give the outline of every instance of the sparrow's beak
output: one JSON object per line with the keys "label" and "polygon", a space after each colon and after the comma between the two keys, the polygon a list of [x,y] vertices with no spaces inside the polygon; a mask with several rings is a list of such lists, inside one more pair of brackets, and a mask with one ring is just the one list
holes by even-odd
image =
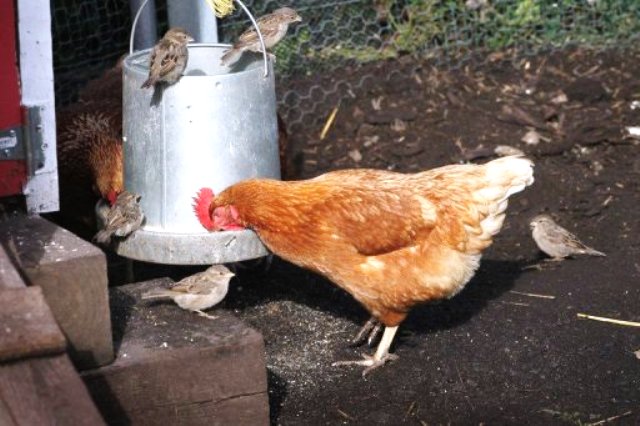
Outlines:
{"label": "sparrow's beak", "polygon": [[195,40],[193,37],[189,36],[188,35],[187,41],[190,42],[194,42]]}
{"label": "sparrow's beak", "polygon": [[302,22],[302,17],[299,15],[298,14],[294,20],[294,22]]}

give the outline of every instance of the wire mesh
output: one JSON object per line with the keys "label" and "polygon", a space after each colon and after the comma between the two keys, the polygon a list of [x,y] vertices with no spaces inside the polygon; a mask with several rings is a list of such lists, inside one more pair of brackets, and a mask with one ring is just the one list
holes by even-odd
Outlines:
{"label": "wire mesh", "polygon": [[[397,72],[385,76],[392,79],[394,74],[411,72],[411,68],[403,65],[402,59],[431,60],[443,67],[456,67],[472,59],[483,59],[492,52],[506,52],[516,55],[537,53],[540,49],[557,48],[572,44],[600,47],[632,43],[640,32],[640,2],[633,0],[494,0],[340,0],[332,2],[312,0],[293,0],[287,5],[296,9],[305,21],[290,28],[288,36],[274,48],[280,109],[290,129],[294,129],[353,91],[374,82],[372,75],[362,74],[356,80],[345,75],[374,63],[398,61]],[[78,90],[84,83],[115,63],[118,57],[126,51],[131,19],[128,0],[55,0],[52,5],[56,94],[58,104],[65,104],[74,100]],[[245,16],[238,11],[219,22],[221,41],[230,42],[250,24]],[[246,0],[246,4],[257,17],[284,5],[278,0]],[[160,32],[166,30],[166,3],[156,0]]]}

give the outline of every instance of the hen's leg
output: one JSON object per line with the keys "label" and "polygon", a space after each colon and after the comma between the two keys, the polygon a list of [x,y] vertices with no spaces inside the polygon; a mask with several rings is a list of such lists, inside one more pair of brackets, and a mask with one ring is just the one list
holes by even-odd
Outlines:
{"label": "hen's leg", "polygon": [[365,339],[370,347],[378,336],[382,328],[382,324],[374,317],[371,317],[364,325],[357,334],[351,342],[352,346],[359,346],[365,342]]}
{"label": "hen's leg", "polygon": [[363,354],[363,360],[347,361],[341,361],[335,362],[331,365],[337,366],[352,365],[358,365],[366,367],[362,373],[363,377],[373,370],[384,365],[386,362],[394,360],[398,358],[398,356],[394,354],[390,354],[389,351],[391,345],[398,328],[398,326],[392,327],[385,327],[384,333],[376,351],[373,356],[365,354]]}

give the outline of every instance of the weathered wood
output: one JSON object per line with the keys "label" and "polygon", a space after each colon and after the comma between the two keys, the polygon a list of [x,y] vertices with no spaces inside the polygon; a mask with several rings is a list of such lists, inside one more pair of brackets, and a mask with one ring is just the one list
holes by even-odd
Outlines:
{"label": "weathered wood", "polygon": [[66,346],[66,341],[44,299],[41,289],[37,287],[0,289],[0,346],[0,362],[25,357],[47,354],[64,353]]}
{"label": "weathered wood", "polygon": [[0,424],[4,426],[58,425],[62,426],[89,425],[104,425],[102,418],[91,400],[86,388],[77,374],[66,354],[60,354],[0,364]]}
{"label": "weathered wood", "polygon": [[160,285],[167,285],[171,281],[166,279],[111,288],[111,302],[117,353],[116,361],[111,365],[82,373],[89,390],[106,420],[112,424],[159,425],[169,424],[174,425],[263,425],[269,423],[266,369],[262,336],[229,314],[212,311],[219,318],[211,320],[180,309],[173,303],[151,303],[140,301],[140,293]]}
{"label": "weathered wood", "polygon": [[[0,244],[0,289],[11,288],[23,288],[25,285],[17,270],[16,270],[9,253],[7,253],[4,247]],[[17,253],[13,241],[10,239],[5,243],[9,249]]]}
{"label": "weathered wood", "polygon": [[[100,425],[104,424],[84,385],[74,369],[67,355],[63,352],[66,344],[62,333],[58,327],[39,287],[27,288],[2,246],[0,246],[0,348],[3,362],[0,362],[0,426],[59,425]],[[10,241],[7,245],[13,256],[17,252]],[[45,357],[42,353],[60,352]]]}
{"label": "weathered wood", "polygon": [[41,218],[16,215],[0,224],[0,239],[5,247],[11,247],[17,264],[29,285],[36,285],[42,287],[45,298],[70,345],[69,354],[75,365],[81,369],[104,365],[113,360],[113,349],[108,300],[108,288],[106,262],[105,257],[101,250],[60,227]]}

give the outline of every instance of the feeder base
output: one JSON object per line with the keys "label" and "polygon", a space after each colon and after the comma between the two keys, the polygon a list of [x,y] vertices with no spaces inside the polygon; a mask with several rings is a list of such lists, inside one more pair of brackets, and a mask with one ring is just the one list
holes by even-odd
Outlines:
{"label": "feeder base", "polygon": [[227,231],[211,233],[187,234],[180,234],[161,232],[156,232],[140,229],[126,239],[115,243],[115,250],[119,255],[137,260],[156,263],[180,265],[206,265],[227,263],[253,259],[265,256],[269,253],[254,232],[249,230],[237,231]]}

